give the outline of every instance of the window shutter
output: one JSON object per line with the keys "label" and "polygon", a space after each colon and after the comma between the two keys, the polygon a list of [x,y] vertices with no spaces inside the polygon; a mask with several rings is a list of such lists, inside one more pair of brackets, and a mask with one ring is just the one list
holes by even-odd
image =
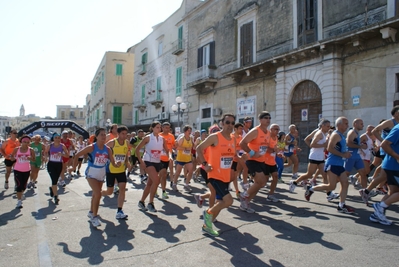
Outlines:
{"label": "window shutter", "polygon": [[161,91],[160,93],[161,89],[161,77],[158,77],[157,80],[156,96],[156,100],[160,100],[161,98]]}
{"label": "window shutter", "polygon": [[250,23],[244,24],[241,28],[241,52],[242,52],[241,56],[241,60],[242,66],[248,65],[252,63],[253,63],[253,22],[251,21]]}
{"label": "window shutter", "polygon": [[144,105],[145,103],[145,85],[142,85],[141,100],[141,104]]}
{"label": "window shutter", "polygon": [[203,66],[203,47],[199,47],[201,48],[198,48],[198,55],[197,68],[199,68]]}
{"label": "window shutter", "polygon": [[178,29],[178,48],[181,49],[183,48],[183,26],[180,26]]}
{"label": "window shutter", "polygon": [[215,41],[211,41],[213,42],[210,42],[210,65],[215,65],[213,66],[217,65],[215,63]]}
{"label": "window shutter", "polygon": [[176,95],[181,95],[181,91],[182,77],[182,67],[180,67],[176,69]]}
{"label": "window shutter", "polygon": [[122,123],[122,107],[118,106],[114,106],[113,109],[113,123],[120,124]]}

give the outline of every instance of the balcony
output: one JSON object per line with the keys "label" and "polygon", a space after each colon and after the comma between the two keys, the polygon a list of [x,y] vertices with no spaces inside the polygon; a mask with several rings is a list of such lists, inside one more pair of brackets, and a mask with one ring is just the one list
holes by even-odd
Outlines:
{"label": "balcony", "polygon": [[139,66],[139,70],[140,68],[139,75],[144,75],[146,72],[146,64],[142,64],[140,65]]}
{"label": "balcony", "polygon": [[139,101],[141,102],[135,103],[134,108],[136,108],[140,110],[140,112],[144,112],[145,111],[147,106],[145,102],[143,101]]}
{"label": "balcony", "polygon": [[184,39],[179,39],[177,40],[176,41],[172,43],[172,54],[174,55],[178,55],[182,53],[183,51],[184,53],[185,41]]}
{"label": "balcony", "polygon": [[206,65],[208,66],[203,66],[194,70],[189,72],[188,74],[187,81],[189,87],[193,87],[200,93],[209,93],[214,89],[214,85],[217,83],[216,66],[210,65]]}
{"label": "balcony", "polygon": [[148,91],[149,96],[148,97],[148,103],[155,106],[157,109],[161,107],[162,107],[163,101],[162,95],[161,94],[162,90],[161,90],[157,92],[156,90],[151,90],[153,91]]}

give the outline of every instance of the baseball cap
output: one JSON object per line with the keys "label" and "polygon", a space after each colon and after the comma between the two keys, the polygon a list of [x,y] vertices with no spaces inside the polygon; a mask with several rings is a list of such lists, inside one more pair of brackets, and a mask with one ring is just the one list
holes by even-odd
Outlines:
{"label": "baseball cap", "polygon": [[206,133],[208,132],[204,129],[201,130],[201,135],[202,133]]}
{"label": "baseball cap", "polygon": [[65,130],[61,133],[64,134],[68,134],[68,131]]}

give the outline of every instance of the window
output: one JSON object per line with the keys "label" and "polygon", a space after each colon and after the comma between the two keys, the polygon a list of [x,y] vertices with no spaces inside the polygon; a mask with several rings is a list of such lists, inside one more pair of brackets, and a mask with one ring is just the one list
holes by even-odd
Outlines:
{"label": "window", "polygon": [[183,49],[183,26],[180,26],[178,29],[178,49]]}
{"label": "window", "polygon": [[139,111],[137,110],[135,110],[135,124],[137,125],[139,121]]}
{"label": "window", "polygon": [[80,111],[80,118],[83,118],[83,111]]}
{"label": "window", "polygon": [[145,103],[145,85],[142,85],[141,96],[141,104],[144,105]]}
{"label": "window", "polygon": [[159,42],[158,45],[158,56],[161,56],[163,52],[163,42]]}
{"label": "window", "polygon": [[213,41],[199,48],[198,49],[198,55],[197,68],[200,68],[204,66],[207,67],[210,65],[215,65],[215,41]]}
{"label": "window", "polygon": [[116,75],[118,76],[122,76],[122,66],[124,65],[120,64],[116,64]]}
{"label": "window", "polygon": [[75,116],[75,112],[74,111],[70,111],[70,117],[71,119],[75,119],[76,117]]}
{"label": "window", "polygon": [[206,108],[202,109],[202,118],[210,118],[211,116],[211,108]]}
{"label": "window", "polygon": [[102,85],[104,82],[104,72],[102,72],[101,77]]}
{"label": "window", "polygon": [[61,111],[61,119],[65,119],[65,111]]}
{"label": "window", "polygon": [[98,108],[96,111],[96,124],[100,123],[99,122],[100,116],[100,111]]}
{"label": "window", "polygon": [[182,87],[182,67],[180,67],[176,69],[176,96],[177,96],[181,95]]}
{"label": "window", "polygon": [[143,70],[145,70],[145,67],[144,67],[147,62],[148,54],[147,52],[143,54],[142,57],[142,61],[141,61],[143,66]]}
{"label": "window", "polygon": [[157,78],[156,96],[156,100],[160,100],[161,98],[161,91],[162,93],[161,85],[162,83],[161,76]]}
{"label": "window", "polygon": [[240,52],[241,60],[241,66],[244,66],[249,65],[253,63],[253,21],[250,22],[245,24],[241,26],[240,31],[240,44],[241,54]]}
{"label": "window", "polygon": [[113,117],[112,122],[117,124],[121,124],[122,122],[122,107],[120,106],[114,106],[113,109]]}
{"label": "window", "polygon": [[314,42],[317,40],[317,33],[316,29],[317,23],[317,8],[316,6],[317,0],[298,0],[297,5],[298,30],[298,46],[299,46]]}

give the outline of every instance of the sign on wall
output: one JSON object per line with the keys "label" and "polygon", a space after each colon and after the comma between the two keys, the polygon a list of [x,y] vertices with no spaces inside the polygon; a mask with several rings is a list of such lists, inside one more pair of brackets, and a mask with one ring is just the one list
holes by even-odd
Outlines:
{"label": "sign on wall", "polygon": [[301,112],[301,120],[304,121],[308,121],[308,109],[302,109]]}
{"label": "sign on wall", "polygon": [[255,98],[245,98],[247,99],[242,99],[237,101],[237,115],[240,116],[245,116],[254,115],[255,113]]}
{"label": "sign on wall", "polygon": [[358,106],[360,103],[360,96],[358,95],[356,95],[352,97],[352,100],[353,106]]}

